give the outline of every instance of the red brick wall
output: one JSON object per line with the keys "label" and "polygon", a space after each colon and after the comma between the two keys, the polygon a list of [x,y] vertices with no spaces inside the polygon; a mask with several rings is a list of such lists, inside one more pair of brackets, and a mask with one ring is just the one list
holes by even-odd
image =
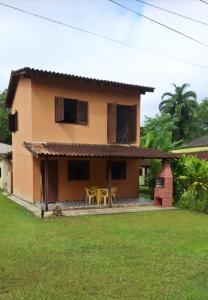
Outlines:
{"label": "red brick wall", "polygon": [[161,205],[164,207],[172,207],[173,197],[173,177],[172,173],[171,166],[169,163],[165,163],[161,171],[158,173],[157,178],[164,178],[164,187],[155,187],[154,192],[154,199],[153,204],[156,205]]}

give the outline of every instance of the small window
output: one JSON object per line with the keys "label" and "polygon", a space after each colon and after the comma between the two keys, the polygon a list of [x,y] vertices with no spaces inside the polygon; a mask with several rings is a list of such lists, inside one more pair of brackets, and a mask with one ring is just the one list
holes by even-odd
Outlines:
{"label": "small window", "polygon": [[89,161],[81,161],[71,160],[73,161],[68,161],[68,180],[89,180],[90,166]]}
{"label": "small window", "polygon": [[2,172],[0,167],[0,179],[2,176]]}
{"label": "small window", "polygon": [[9,114],[8,122],[9,128],[10,131],[13,132],[17,131],[18,127],[18,115],[17,111],[13,114]]}
{"label": "small window", "polygon": [[124,161],[112,161],[111,165],[112,177],[113,180],[126,179],[126,162]]}
{"label": "small window", "polygon": [[88,103],[85,101],[81,101],[76,99],[72,99],[60,97],[55,97],[55,121],[61,123],[77,124],[81,124],[86,125],[88,122]]}

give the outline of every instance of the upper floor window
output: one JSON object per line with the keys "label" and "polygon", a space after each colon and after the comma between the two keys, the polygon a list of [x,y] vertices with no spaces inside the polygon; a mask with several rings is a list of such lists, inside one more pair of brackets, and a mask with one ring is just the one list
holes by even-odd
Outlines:
{"label": "upper floor window", "polygon": [[114,143],[123,144],[129,144],[136,143],[137,133],[137,105],[130,105],[132,106],[124,105],[118,105],[114,103],[108,103],[107,124],[107,135],[108,143],[111,144],[116,144]]}
{"label": "upper floor window", "polygon": [[55,122],[65,123],[74,124],[81,124],[86,125],[88,122],[88,102],[75,99],[72,99],[60,97],[55,97]]}
{"label": "upper floor window", "polygon": [[8,123],[9,127],[9,130],[12,132],[14,132],[18,130],[18,113],[17,111],[13,114],[9,114],[8,122],[9,124]]}

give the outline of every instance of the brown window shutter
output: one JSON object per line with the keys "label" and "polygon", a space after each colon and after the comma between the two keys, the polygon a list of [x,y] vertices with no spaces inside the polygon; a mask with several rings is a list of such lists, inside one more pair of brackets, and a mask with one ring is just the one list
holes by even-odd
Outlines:
{"label": "brown window shutter", "polygon": [[17,111],[13,114],[9,114],[8,121],[9,129],[12,133],[13,132],[17,131],[18,127],[17,129],[18,125],[18,115]]}
{"label": "brown window shutter", "polygon": [[78,108],[77,123],[80,124],[86,125],[88,122],[88,102],[84,101],[78,101]]}
{"label": "brown window shutter", "polygon": [[63,122],[64,120],[64,98],[62,97],[55,97],[55,122]]}
{"label": "brown window shutter", "polygon": [[107,143],[110,144],[115,144],[116,142],[116,118],[117,112],[116,114],[117,105],[114,103],[108,103],[107,108]]}
{"label": "brown window shutter", "polygon": [[137,105],[134,105],[129,107],[129,144],[136,143],[137,141]]}

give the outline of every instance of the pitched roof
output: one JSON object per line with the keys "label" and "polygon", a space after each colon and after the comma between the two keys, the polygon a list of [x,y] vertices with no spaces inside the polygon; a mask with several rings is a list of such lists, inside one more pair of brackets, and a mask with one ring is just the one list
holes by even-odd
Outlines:
{"label": "pitched roof", "polygon": [[14,71],[11,72],[10,80],[7,93],[6,104],[7,107],[11,107],[13,100],[18,82],[20,76],[30,77],[43,77],[68,80],[80,81],[89,83],[93,83],[104,86],[109,87],[117,87],[125,89],[132,89],[137,91],[141,94],[145,94],[145,92],[154,92],[154,88],[150,87],[132,84],[123,83],[112,81],[103,80],[97,79],[78,76],[73,75],[69,74],[54,72],[42,70],[27,67]]}
{"label": "pitched roof", "polygon": [[196,139],[195,139],[188,143],[189,144],[184,145],[184,148],[190,148],[199,147],[208,146],[208,135],[205,135],[200,137]]}
{"label": "pitched roof", "polygon": [[30,143],[24,142],[23,144],[25,148],[31,152],[35,157],[42,156],[52,156],[56,157],[60,156],[64,157],[101,157],[134,158],[148,158],[167,159],[176,158],[179,156],[176,154],[166,152],[162,152],[154,149],[143,148],[136,146],[111,145],[85,144],[56,143],[52,142],[36,142]]}

